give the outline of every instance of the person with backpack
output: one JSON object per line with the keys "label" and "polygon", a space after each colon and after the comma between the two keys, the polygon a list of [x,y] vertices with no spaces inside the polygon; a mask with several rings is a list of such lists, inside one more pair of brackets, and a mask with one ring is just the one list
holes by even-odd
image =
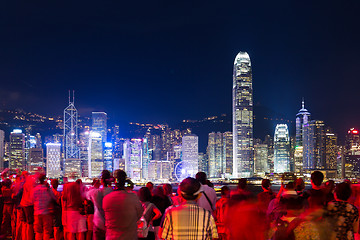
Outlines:
{"label": "person with backpack", "polygon": [[207,185],[207,176],[205,172],[198,172],[195,177],[199,182],[201,185],[201,193],[202,193],[197,201],[198,206],[210,211],[212,213],[216,208],[216,202],[217,198],[216,191],[212,188]]}
{"label": "person with backpack", "polygon": [[138,225],[138,235],[139,239],[146,239],[151,240],[155,239],[155,235],[153,230],[151,229],[153,221],[160,218],[162,214],[160,210],[154,204],[150,202],[152,200],[152,196],[150,191],[148,187],[143,187],[139,190],[138,195],[140,200],[143,208],[143,214],[141,219],[139,220]]}
{"label": "person with backpack", "polygon": [[290,197],[286,198],[281,198],[280,202],[283,206],[286,212],[283,216],[275,221],[272,229],[276,230],[275,231],[271,239],[274,240],[317,240],[321,239],[320,234],[315,223],[312,221],[305,218],[302,214],[304,211],[304,199],[301,197]]}

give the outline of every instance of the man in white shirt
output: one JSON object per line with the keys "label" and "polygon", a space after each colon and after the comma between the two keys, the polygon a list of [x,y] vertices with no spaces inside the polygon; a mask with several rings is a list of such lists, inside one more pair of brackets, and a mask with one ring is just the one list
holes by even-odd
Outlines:
{"label": "man in white shirt", "polygon": [[200,197],[197,201],[197,204],[201,207],[205,209],[210,211],[212,213],[215,209],[215,208],[217,197],[215,190],[207,185],[206,183],[207,179],[207,177],[206,173],[202,172],[198,172],[196,175],[196,180],[198,180],[200,182],[201,186],[200,192],[202,193]]}

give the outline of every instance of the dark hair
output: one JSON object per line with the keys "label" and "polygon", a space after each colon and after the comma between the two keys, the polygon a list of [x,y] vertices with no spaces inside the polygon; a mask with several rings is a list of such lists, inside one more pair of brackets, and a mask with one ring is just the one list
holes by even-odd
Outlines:
{"label": "dark hair", "polygon": [[324,176],[322,172],[318,171],[314,171],[311,175],[311,181],[315,184],[313,185],[320,186],[321,186],[322,182],[323,182]]}
{"label": "dark hair", "polygon": [[180,188],[182,197],[186,200],[195,200],[198,196],[198,194],[194,195],[199,189],[200,189],[201,185],[196,179],[189,177],[185,179],[180,183]]}
{"label": "dark hair", "polygon": [[297,191],[301,191],[305,189],[305,184],[302,178],[297,178],[295,181],[295,190]]}
{"label": "dark hair", "polygon": [[289,182],[285,185],[285,189],[288,190],[294,190],[295,188],[295,183],[292,181]]}
{"label": "dark hair", "polygon": [[94,186],[95,186],[95,185],[100,183],[99,180],[100,179],[94,178],[92,184],[90,185]]}
{"label": "dark hair", "polygon": [[269,189],[271,185],[270,180],[268,179],[263,179],[261,184],[264,189],[269,190]]}
{"label": "dark hair", "polygon": [[40,173],[38,177],[40,184],[43,184],[45,182],[46,176],[45,174],[41,173],[41,175]]}
{"label": "dark hair", "polygon": [[230,190],[228,186],[223,186],[221,189],[221,195],[223,196],[227,195],[227,194]]}
{"label": "dark hair", "polygon": [[171,184],[164,184],[163,187],[165,195],[167,195],[172,194],[173,190]]}
{"label": "dark hair", "polygon": [[147,182],[146,187],[149,188],[150,192],[153,190],[154,186],[155,185],[151,182]]}
{"label": "dark hair", "polygon": [[207,176],[205,172],[198,172],[195,177],[196,179],[197,180],[202,184],[204,185],[207,184],[206,179],[207,181]]}
{"label": "dark hair", "polygon": [[153,194],[154,196],[165,197],[165,195],[164,190],[162,186],[158,186],[153,190]]}
{"label": "dark hair", "polygon": [[111,174],[110,171],[106,170],[103,170],[101,174],[101,180],[102,180],[105,187],[107,187],[110,183]]}
{"label": "dark hair", "polygon": [[59,184],[59,183],[58,179],[52,179],[51,182],[52,187],[55,189],[57,189],[57,188]]}
{"label": "dark hair", "polygon": [[245,190],[247,185],[247,179],[245,178],[241,178],[240,180],[239,178],[238,184],[238,188],[241,189]]}
{"label": "dark hair", "polygon": [[305,198],[296,196],[294,197],[281,197],[280,200],[280,204],[285,207],[285,210],[299,210],[303,208],[304,206],[304,199]]}
{"label": "dark hair", "polygon": [[139,198],[141,202],[147,202],[151,201],[152,196],[150,191],[149,188],[145,187],[144,187],[140,188],[140,189],[138,193]]}
{"label": "dark hair", "polygon": [[346,183],[347,182],[343,182],[338,184],[337,184],[335,189],[336,197],[341,200],[346,201],[350,198],[352,192],[350,184]]}
{"label": "dark hair", "polygon": [[124,189],[125,181],[127,176],[125,172],[122,170],[119,169],[115,171],[114,176],[117,182],[116,184],[118,189]]}
{"label": "dark hair", "polygon": [[8,178],[4,180],[2,184],[3,184],[3,186],[7,187],[5,188],[10,188],[12,183],[10,179]]}

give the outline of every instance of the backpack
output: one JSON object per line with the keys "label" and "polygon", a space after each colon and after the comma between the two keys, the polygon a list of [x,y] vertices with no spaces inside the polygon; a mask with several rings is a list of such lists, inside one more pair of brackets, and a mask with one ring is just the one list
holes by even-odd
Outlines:
{"label": "backpack", "polygon": [[148,236],[149,228],[150,227],[145,218],[146,217],[144,217],[149,210],[153,204],[151,202],[147,207],[143,213],[141,218],[137,221],[137,232],[138,238],[146,238]]}
{"label": "backpack", "polygon": [[280,219],[276,222],[276,225],[277,229],[272,238],[272,240],[295,240],[295,237],[294,230],[303,220],[299,218],[295,218],[294,220],[290,222],[284,221]]}

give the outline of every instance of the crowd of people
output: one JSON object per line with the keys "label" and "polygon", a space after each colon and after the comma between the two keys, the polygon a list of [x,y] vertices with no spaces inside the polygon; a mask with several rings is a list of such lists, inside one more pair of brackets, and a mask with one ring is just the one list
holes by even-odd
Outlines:
{"label": "crowd of people", "polygon": [[256,195],[248,190],[247,179],[239,179],[237,189],[231,189],[227,186],[221,187],[221,197],[218,198],[213,186],[204,172],[198,172],[194,178],[186,178],[179,185],[176,195],[169,183],[156,186],[150,182],[135,192],[133,183],[122,170],[115,171],[113,177],[109,171],[103,170],[100,179],[94,179],[90,187],[86,187],[80,179],[64,184],[62,191],[58,191],[59,182],[56,178],[48,181],[41,171],[33,175],[25,171],[17,175],[13,181],[4,174],[1,184],[1,232],[0,239],[27,240],[40,239],[69,240],[95,240],[170,239],[179,240],[218,239],[223,240],[242,239],[246,240],[285,239],[307,240],[318,239],[357,239],[359,227],[359,199],[355,187],[348,181],[336,184],[331,180],[323,183],[324,177],[320,171],[314,171],[311,175],[311,189],[305,190],[305,182],[300,178],[282,184],[278,193],[272,192],[270,179],[262,179],[262,192]]}

